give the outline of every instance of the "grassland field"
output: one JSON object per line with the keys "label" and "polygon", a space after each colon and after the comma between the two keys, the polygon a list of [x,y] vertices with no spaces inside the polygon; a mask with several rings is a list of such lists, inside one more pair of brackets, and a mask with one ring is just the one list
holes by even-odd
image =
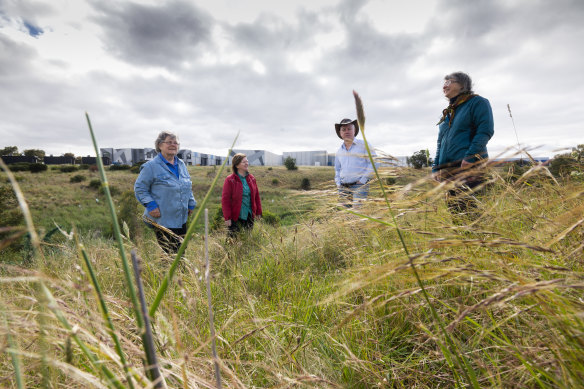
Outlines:
{"label": "grassland field", "polygon": [[[369,200],[357,214],[338,208],[333,167],[301,167],[297,170],[251,166],[261,194],[263,209],[280,218],[280,223],[257,222],[253,232],[229,243],[222,228],[213,230],[207,240],[211,273],[210,281],[218,357],[223,386],[237,388],[333,387],[338,388],[487,388],[584,388],[584,183],[550,178],[543,167],[530,170],[522,178],[512,177],[506,168],[491,168],[488,187],[478,195],[481,215],[477,220],[454,220],[443,200],[449,186],[433,183],[428,170],[388,167],[380,170],[381,179],[373,181]],[[129,367],[133,387],[151,387],[143,367],[144,353],[130,302],[104,194],[87,184],[99,174],[86,171],[67,173],[51,170],[40,173],[19,172],[15,174],[29,207],[36,230],[44,241],[38,254],[20,239],[2,248],[0,258],[0,387],[131,387],[104,318],[80,250],[90,259]],[[152,322],[156,351],[167,388],[216,387],[205,281],[205,259],[201,220]],[[118,216],[127,224],[129,233],[123,240],[126,252],[135,249],[142,262],[146,302],[152,304],[173,259],[164,256],[153,235],[139,220],[143,208],[133,198],[132,188],[137,175],[128,171],[107,171]],[[219,167],[189,167],[196,200],[201,203]],[[217,213],[225,169],[207,203],[211,220]],[[94,363],[77,341],[87,345],[102,363]],[[302,178],[309,178],[311,190],[301,190]],[[88,178],[73,184],[71,177],[81,174]],[[68,329],[59,318],[58,311],[72,326]],[[41,282],[56,301],[42,293]],[[0,185],[9,186],[3,173]]]}

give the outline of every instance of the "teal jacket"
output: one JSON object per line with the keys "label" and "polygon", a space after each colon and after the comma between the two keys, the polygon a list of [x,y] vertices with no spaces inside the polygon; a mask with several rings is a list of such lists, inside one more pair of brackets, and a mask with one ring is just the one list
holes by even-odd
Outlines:
{"label": "teal jacket", "polygon": [[489,101],[481,96],[476,96],[456,108],[454,119],[451,125],[449,116],[439,125],[439,132],[437,144],[437,149],[432,171],[436,171],[444,167],[451,166],[459,166],[463,159],[469,162],[477,162],[477,154],[482,158],[488,158],[487,148],[486,145],[494,133],[494,123],[492,111]]}
{"label": "teal jacket", "polygon": [[138,201],[146,207],[154,201],[160,209],[161,214],[160,218],[154,218],[150,215],[147,207],[144,212],[144,216],[167,228],[181,228],[186,223],[188,215],[189,208],[192,209],[197,205],[192,190],[192,184],[190,176],[183,161],[177,158],[178,164],[178,178],[161,159],[159,155],[157,157],[147,162],[141,166],[140,173],[135,183],[134,187],[135,195]]}

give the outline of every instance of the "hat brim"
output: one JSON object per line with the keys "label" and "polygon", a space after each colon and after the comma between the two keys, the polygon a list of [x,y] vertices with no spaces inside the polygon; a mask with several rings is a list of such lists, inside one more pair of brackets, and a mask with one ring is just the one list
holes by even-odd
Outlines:
{"label": "hat brim", "polygon": [[349,123],[342,123],[344,124],[339,123],[335,123],[335,128],[337,136],[341,139],[343,138],[340,135],[340,127],[345,125],[352,124],[354,125],[355,129],[355,137],[358,135],[359,131],[359,127],[358,120],[355,120]]}

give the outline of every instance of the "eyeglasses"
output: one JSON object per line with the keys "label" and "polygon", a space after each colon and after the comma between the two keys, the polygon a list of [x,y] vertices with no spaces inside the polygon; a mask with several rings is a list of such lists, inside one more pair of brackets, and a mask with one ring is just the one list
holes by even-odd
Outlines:
{"label": "eyeglasses", "polygon": [[160,142],[163,143],[171,145],[177,145],[177,146],[181,144],[175,141],[162,141],[164,142]]}
{"label": "eyeglasses", "polygon": [[457,81],[455,80],[448,79],[450,80],[445,80],[443,85],[446,86],[448,86],[452,84],[453,83],[457,83]]}

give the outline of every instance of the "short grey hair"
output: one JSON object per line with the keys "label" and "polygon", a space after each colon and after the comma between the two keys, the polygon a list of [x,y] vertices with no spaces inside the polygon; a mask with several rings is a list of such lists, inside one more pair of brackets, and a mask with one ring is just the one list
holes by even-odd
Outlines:
{"label": "short grey hair", "polygon": [[155,141],[155,149],[159,154],[160,150],[160,144],[165,141],[167,137],[169,137],[174,140],[178,142],[178,138],[177,135],[172,132],[168,131],[161,131]]}
{"label": "short grey hair", "polygon": [[461,92],[467,92],[474,93],[473,90],[473,86],[471,77],[467,74],[463,72],[455,72],[445,76],[444,79],[454,81],[461,85]]}

